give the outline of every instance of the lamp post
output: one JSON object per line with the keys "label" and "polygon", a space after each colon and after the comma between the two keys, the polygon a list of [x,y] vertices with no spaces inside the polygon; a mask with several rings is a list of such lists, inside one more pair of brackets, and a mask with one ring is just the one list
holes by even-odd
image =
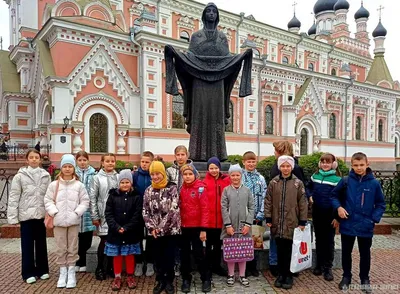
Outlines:
{"label": "lamp post", "polygon": [[69,119],[67,116],[63,119],[64,125],[62,129],[62,132],[65,133],[65,131],[68,127],[69,123]]}
{"label": "lamp post", "polygon": [[258,161],[260,161],[261,145],[261,141],[260,143],[261,137],[262,116],[261,113],[263,104],[262,97],[262,82],[261,75],[262,71],[266,68],[268,55],[267,54],[263,54],[262,56],[261,54],[262,66],[258,74],[259,85],[258,94],[259,105],[258,106],[258,124],[257,145],[258,151],[257,155],[258,157]]}
{"label": "lamp post", "polygon": [[348,89],[353,85],[354,81],[354,79],[352,75],[352,71],[349,65],[349,64],[344,63],[346,64],[342,64],[341,71],[349,73],[349,83],[346,85],[345,90],[345,121],[344,119],[345,125],[345,136],[344,140],[345,150],[345,156],[344,160],[346,165],[347,165],[347,153],[348,141],[347,137],[348,129],[347,125],[348,105]]}

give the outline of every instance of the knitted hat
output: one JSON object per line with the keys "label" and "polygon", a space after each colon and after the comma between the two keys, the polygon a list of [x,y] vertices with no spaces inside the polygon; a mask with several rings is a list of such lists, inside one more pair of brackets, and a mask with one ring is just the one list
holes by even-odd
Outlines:
{"label": "knitted hat", "polygon": [[290,164],[292,168],[293,169],[294,169],[295,163],[294,159],[292,158],[294,157],[283,155],[285,156],[280,156],[278,159],[278,167],[280,170],[280,166],[284,163],[286,162]]}
{"label": "knitted hat", "polygon": [[236,165],[231,165],[228,172],[229,172],[229,174],[233,173],[234,172],[240,172],[242,175],[243,171],[240,165],[238,164],[234,164]]}
{"label": "knitted hat", "polygon": [[70,164],[75,168],[76,168],[76,164],[75,157],[71,154],[64,154],[61,159],[60,167],[62,168],[65,164]]}
{"label": "knitted hat", "polygon": [[212,157],[208,160],[207,165],[207,170],[208,170],[210,165],[212,164],[216,165],[219,169],[221,169],[221,165],[220,160],[216,157]]}
{"label": "knitted hat", "polygon": [[123,171],[122,169],[118,175],[118,183],[120,184],[122,180],[127,180],[132,183],[132,174],[131,170],[127,169],[124,169]]}
{"label": "knitted hat", "polygon": [[155,173],[160,173],[163,175],[163,179],[161,182],[157,183],[154,183],[152,180],[152,187],[156,189],[161,189],[166,187],[168,183],[168,179],[166,173],[165,167],[163,163],[159,161],[153,161],[150,166],[149,171],[150,174]]}
{"label": "knitted hat", "polygon": [[185,164],[180,168],[180,172],[183,174],[185,170],[191,170],[195,176],[195,178],[198,178],[199,176],[198,172],[194,165],[191,163],[187,163],[189,164]]}

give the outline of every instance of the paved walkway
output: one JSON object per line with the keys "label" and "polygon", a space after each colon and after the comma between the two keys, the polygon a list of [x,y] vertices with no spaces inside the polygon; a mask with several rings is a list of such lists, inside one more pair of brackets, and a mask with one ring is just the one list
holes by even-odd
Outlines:
{"label": "paved walkway", "polygon": [[[100,282],[95,279],[93,274],[78,274],[78,287],[72,290],[56,290],[57,273],[58,269],[55,263],[54,247],[54,239],[49,237],[48,242],[50,270],[51,279],[47,281],[39,281],[33,285],[28,285],[21,280],[20,273],[20,251],[19,239],[0,239],[0,284],[0,293],[96,293],[116,293],[111,290],[111,280]],[[302,293],[306,294],[315,293],[327,294],[332,293],[343,293],[336,288],[341,276],[342,270],[334,270],[335,282],[327,282],[321,277],[314,277],[310,271],[304,271],[295,281],[294,289],[287,291],[273,288],[274,279],[268,271],[258,278],[250,278],[252,287],[246,288],[236,283],[235,287],[227,287],[223,278],[214,277],[213,293],[239,293],[243,294],[280,293]],[[372,258],[371,281],[376,288],[375,293],[400,293],[400,268],[399,264],[400,258],[400,234],[396,232],[390,236],[376,236],[373,243]],[[138,289],[130,291],[124,289],[119,293],[152,293],[154,278],[141,277],[138,281]],[[358,269],[358,255],[354,253],[354,282],[358,283],[357,275]],[[202,286],[197,275],[194,282],[194,288]],[[346,293],[363,293],[358,290],[351,290]],[[197,288],[191,293],[201,293]],[[177,284],[179,290],[180,279]]]}

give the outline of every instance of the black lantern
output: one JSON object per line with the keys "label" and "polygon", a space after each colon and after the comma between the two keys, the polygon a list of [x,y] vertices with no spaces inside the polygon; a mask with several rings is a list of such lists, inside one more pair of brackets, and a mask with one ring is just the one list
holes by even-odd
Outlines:
{"label": "black lantern", "polygon": [[63,119],[64,125],[62,129],[63,133],[65,133],[65,131],[68,127],[69,123],[69,119],[67,116]]}

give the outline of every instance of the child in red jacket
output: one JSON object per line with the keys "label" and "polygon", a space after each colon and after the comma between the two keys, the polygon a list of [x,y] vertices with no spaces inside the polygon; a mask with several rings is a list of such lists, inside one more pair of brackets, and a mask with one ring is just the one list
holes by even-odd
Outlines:
{"label": "child in red jacket", "polygon": [[192,277],[191,272],[190,257],[192,248],[201,277],[202,283],[202,292],[211,292],[211,276],[203,251],[203,243],[206,239],[206,229],[208,225],[207,193],[203,183],[199,178],[199,174],[192,163],[181,166],[181,171],[183,178],[183,185],[180,192],[180,202],[181,224],[182,235],[181,238],[181,273],[183,281],[181,291],[188,294],[190,291]]}
{"label": "child in red jacket", "polygon": [[211,157],[207,163],[207,173],[204,180],[207,189],[208,207],[209,216],[207,233],[206,252],[206,256],[208,264],[211,265],[212,272],[220,276],[227,276],[227,272],[221,265],[222,245],[222,241],[220,238],[221,232],[223,225],[221,210],[221,199],[224,188],[230,185],[230,178],[228,175],[220,173],[221,167],[221,163],[217,157]]}

